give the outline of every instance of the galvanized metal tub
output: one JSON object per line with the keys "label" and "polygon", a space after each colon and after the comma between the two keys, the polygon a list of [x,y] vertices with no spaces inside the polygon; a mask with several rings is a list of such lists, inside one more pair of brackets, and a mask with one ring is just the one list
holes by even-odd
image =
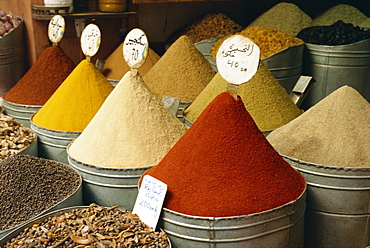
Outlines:
{"label": "galvanized metal tub", "polygon": [[303,247],[304,237],[304,225],[305,201],[306,195],[305,190],[297,200],[276,208],[262,212],[243,216],[221,217],[203,217],[186,215],[164,208],[161,214],[158,225],[165,231],[171,240],[172,246],[176,248],[185,247],[210,248],[230,248],[253,247],[287,247],[296,248]]}
{"label": "galvanized metal tub", "polygon": [[119,82],[121,80],[107,79],[113,86],[116,86]]}
{"label": "galvanized metal tub", "polygon": [[97,166],[79,161],[73,158],[68,154],[69,165],[77,170],[83,178],[83,198],[85,204],[95,203],[99,205],[108,206],[112,206],[117,205],[122,208],[132,211],[138,194],[138,188],[137,186],[140,178],[145,171],[152,167],[125,168],[107,167]]}
{"label": "galvanized metal tub", "polygon": [[307,203],[305,233],[305,243],[306,247],[324,248],[329,247],[341,247],[362,248],[370,245],[370,167],[350,167],[328,166],[305,162],[288,156],[282,155],[285,160],[305,177],[307,184]]}
{"label": "galvanized metal tub", "polygon": [[[51,217],[55,217],[59,216],[61,212],[68,213],[72,212],[73,210],[77,210],[87,208],[90,206],[82,206],[82,204],[79,204],[79,205],[64,207],[50,212],[42,215],[36,218],[31,220],[24,224],[16,228],[10,232],[5,236],[1,237],[0,235],[0,247],[4,247],[7,242],[16,237],[27,228],[32,228],[33,225],[44,221]],[[169,248],[173,247],[172,246],[170,239],[168,239],[169,247]]]}
{"label": "galvanized metal tub", "polygon": [[[26,224],[35,220],[48,213],[72,206],[81,205],[83,204],[82,199],[83,199],[82,184],[82,178],[83,177],[79,176],[79,185],[76,190],[64,199],[48,209],[47,209],[36,216],[21,224],[12,228],[6,230],[0,231],[0,247],[2,247],[8,239],[9,238],[13,237],[14,234],[14,233],[18,233],[18,234],[14,236],[14,237],[18,235],[23,226],[28,225]],[[63,164],[61,162],[61,166],[67,166],[69,165]],[[78,174],[77,170],[75,174]]]}
{"label": "galvanized metal tub", "polygon": [[26,51],[24,33],[24,22],[22,18],[20,25],[11,32],[5,36],[0,40],[0,95],[6,92],[16,84],[23,76],[27,70],[26,65]]}
{"label": "galvanized metal tub", "polygon": [[339,45],[335,46],[311,44],[305,43],[304,56],[303,74],[311,76],[316,80],[302,104],[303,109],[307,109],[314,105],[318,102],[337,89],[345,85],[351,86],[359,92],[365,98],[370,102],[370,39],[346,45]]}
{"label": "galvanized metal tub", "polygon": [[39,156],[44,158],[54,160],[63,163],[68,164],[68,160],[67,149],[68,144],[78,137],[81,133],[80,131],[72,132],[62,131],[49,129],[36,125],[32,120],[32,115],[30,124],[32,130],[37,134],[38,138],[38,152]]}
{"label": "galvanized metal tub", "polygon": [[17,121],[21,123],[26,127],[30,128],[30,120],[31,116],[39,110],[42,106],[30,105],[26,105],[18,104],[7,101],[3,99],[2,101],[3,103],[3,112],[8,115],[12,117]]}
{"label": "galvanized metal tub", "polygon": [[211,54],[211,49],[216,41],[222,37],[216,37],[210,39],[199,41],[201,42],[194,43],[194,46],[202,53],[204,57],[210,64],[212,68],[215,72],[218,72],[218,69],[216,64],[216,60],[211,57],[210,52]]}
{"label": "galvanized metal tub", "polygon": [[[263,59],[262,61],[282,87],[285,88],[288,94],[291,92],[302,73],[303,58],[303,54],[304,44],[301,45],[289,47],[275,54]],[[210,51],[214,44],[220,37],[210,39],[201,41],[194,44],[195,46],[203,55],[209,62],[211,66],[214,71],[218,72],[216,62],[217,61],[210,56]]]}
{"label": "galvanized metal tub", "polygon": [[303,58],[303,54],[304,44],[301,45],[289,47],[285,49],[262,60],[263,62],[275,78],[280,84],[287,92],[289,95],[292,90],[297,82],[302,73]]}

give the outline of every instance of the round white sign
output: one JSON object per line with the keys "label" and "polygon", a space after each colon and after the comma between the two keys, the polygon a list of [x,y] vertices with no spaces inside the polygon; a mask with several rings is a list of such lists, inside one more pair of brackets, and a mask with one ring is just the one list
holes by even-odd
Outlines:
{"label": "round white sign", "polygon": [[146,35],[141,29],[135,28],[130,31],[125,38],[123,45],[123,52],[124,58],[127,64],[133,69],[138,69],[145,61],[147,57],[148,53],[148,40]]}
{"label": "round white sign", "polygon": [[81,44],[82,52],[83,52],[85,56],[87,56],[91,57],[95,55],[99,49],[101,41],[101,34],[100,30],[97,25],[93,24],[88,24],[82,32],[81,37]]}
{"label": "round white sign", "polygon": [[64,34],[65,28],[65,22],[64,18],[60,15],[55,15],[50,21],[48,27],[48,34],[49,40],[53,43],[59,43],[62,38]]}
{"label": "round white sign", "polygon": [[244,83],[248,81],[254,76],[257,71],[260,58],[260,49],[252,40],[245,36],[241,35],[234,35],[224,41],[220,47],[217,53],[216,60],[217,67],[220,74],[227,82],[238,85]]}

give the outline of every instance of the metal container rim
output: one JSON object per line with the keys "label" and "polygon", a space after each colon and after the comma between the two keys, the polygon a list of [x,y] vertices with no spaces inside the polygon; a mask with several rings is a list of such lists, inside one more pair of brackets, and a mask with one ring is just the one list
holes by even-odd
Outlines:
{"label": "metal container rim", "polygon": [[141,167],[113,167],[103,166],[99,166],[92,164],[80,161],[72,157],[69,152],[70,146],[73,144],[74,140],[67,145],[67,149],[66,149],[68,157],[68,161],[72,160],[79,164],[81,164],[87,167],[93,168],[98,170],[105,169],[103,170],[116,171],[117,169],[121,170],[125,170],[129,171],[129,170],[133,171],[138,170],[146,170],[151,168],[156,165],[154,165]]}
{"label": "metal container rim", "polygon": [[[37,111],[30,117],[30,121],[31,127],[34,126],[41,130],[45,130],[49,132],[64,134],[69,134],[78,135],[82,133],[82,131],[67,131],[51,129],[43,127],[42,127],[38,125],[33,122],[33,118],[38,111]],[[42,135],[54,138],[56,138],[60,139],[60,137],[55,137],[50,135],[42,134]]]}
{"label": "metal container rim", "polygon": [[25,108],[40,108],[43,106],[41,105],[33,105],[19,104],[11,102],[10,102],[6,100],[2,97],[1,96],[2,101],[7,104],[14,107],[15,106],[19,106]]}
{"label": "metal container rim", "polygon": [[213,217],[197,216],[185,214],[163,207],[163,211],[171,213],[175,215],[181,216],[185,218],[192,219],[197,219],[213,221],[228,220],[229,220],[242,217],[244,218],[248,218],[264,214],[267,214],[271,212],[275,212],[275,211],[292,205],[296,203],[303,202],[305,201],[306,197],[307,183],[305,183],[305,185],[304,189],[300,195],[297,199],[286,203],[280,206],[274,208],[259,212],[245,215],[234,216],[218,217]]}
{"label": "metal container rim", "polygon": [[338,171],[354,171],[352,172],[361,171],[369,171],[370,173],[370,166],[363,167],[359,167],[341,166],[332,166],[309,162],[292,157],[279,153],[283,158],[286,158],[296,163],[308,166],[312,166],[318,168],[328,169]]}

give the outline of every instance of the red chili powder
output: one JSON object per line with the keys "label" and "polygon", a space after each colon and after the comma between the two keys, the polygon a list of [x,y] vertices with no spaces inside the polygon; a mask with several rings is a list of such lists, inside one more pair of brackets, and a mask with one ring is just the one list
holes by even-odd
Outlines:
{"label": "red chili powder", "polygon": [[164,207],[177,212],[194,216],[215,217],[238,216],[256,213],[275,208],[298,199],[305,189],[305,180],[302,175],[290,166],[272,147],[258,128],[246,109],[240,97],[236,101],[227,91],[217,96],[202,113],[187,132],[178,141],[157,166],[148,170],[144,175],[148,174],[162,181],[168,185],[168,191],[164,203]]}
{"label": "red chili powder", "polygon": [[74,69],[74,64],[71,58],[66,55],[60,47],[56,46],[52,46],[45,49],[30,69],[26,73],[8,92],[4,93],[3,97],[6,101],[18,104],[29,105],[42,106],[51,96],[60,85]]}

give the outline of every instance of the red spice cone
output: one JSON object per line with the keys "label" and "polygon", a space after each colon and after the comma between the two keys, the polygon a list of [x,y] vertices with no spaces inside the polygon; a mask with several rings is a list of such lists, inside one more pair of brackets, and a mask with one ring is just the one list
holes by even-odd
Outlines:
{"label": "red spice cone", "polygon": [[246,109],[240,97],[236,101],[229,93],[225,92],[217,96],[202,113],[187,132],[178,141],[158,165],[148,170],[144,175],[148,174],[162,181],[168,185],[168,190],[165,201],[164,207],[180,213],[196,216],[215,217],[238,216],[260,212],[281,206],[297,199],[303,192],[305,188],[305,181],[302,175],[289,165],[272,147],[258,128]]}

